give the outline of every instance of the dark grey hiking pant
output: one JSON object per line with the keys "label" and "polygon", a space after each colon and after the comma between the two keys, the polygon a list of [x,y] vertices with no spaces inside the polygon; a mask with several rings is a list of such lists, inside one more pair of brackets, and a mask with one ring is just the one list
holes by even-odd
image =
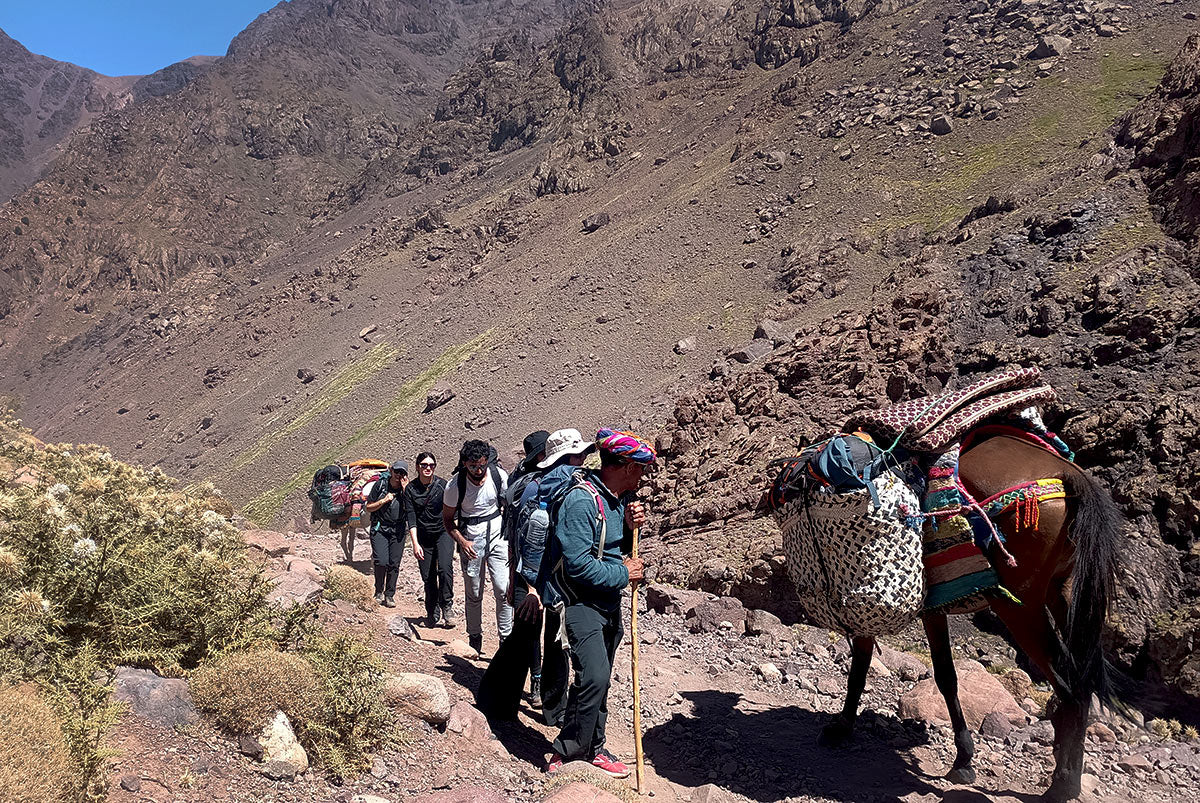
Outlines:
{"label": "dark grey hiking pant", "polygon": [[620,609],[610,612],[603,612],[581,604],[567,607],[565,611],[566,630],[571,653],[571,663],[575,675],[569,691],[563,728],[554,744],[554,750],[567,761],[578,759],[590,761],[605,744],[608,694],[614,657],[623,635]]}
{"label": "dark grey hiking pant", "polygon": [[426,615],[432,618],[439,609],[443,616],[450,616],[453,606],[454,542],[451,536],[444,531],[431,543],[426,543],[429,537],[418,532],[418,540],[424,556],[418,563],[421,575],[424,582]]}
{"label": "dark grey hiking pant", "polygon": [[374,569],[375,591],[376,595],[382,593],[388,598],[392,598],[395,594],[400,563],[403,556],[406,540],[403,534],[378,528],[372,531],[371,539]]}

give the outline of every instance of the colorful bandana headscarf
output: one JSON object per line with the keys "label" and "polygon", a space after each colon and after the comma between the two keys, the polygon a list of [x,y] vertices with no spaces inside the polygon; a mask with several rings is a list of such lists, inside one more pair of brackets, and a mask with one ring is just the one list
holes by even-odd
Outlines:
{"label": "colorful bandana headscarf", "polygon": [[597,447],[635,462],[648,465],[655,463],[657,458],[654,449],[636,436],[630,433],[605,428],[598,430],[595,440]]}

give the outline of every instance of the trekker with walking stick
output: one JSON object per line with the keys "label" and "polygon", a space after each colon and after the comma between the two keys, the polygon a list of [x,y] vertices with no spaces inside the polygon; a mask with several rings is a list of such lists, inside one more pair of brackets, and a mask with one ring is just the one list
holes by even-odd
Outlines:
{"label": "trekker with walking stick", "polygon": [[556,772],[565,761],[585,760],[612,777],[625,778],[631,770],[605,748],[608,693],[614,656],[624,631],[621,615],[621,592],[627,585],[643,581],[643,564],[639,558],[623,558],[623,545],[632,543],[632,532],[646,520],[642,503],[631,501],[646,471],[657,462],[653,448],[633,435],[602,428],[595,437],[601,460],[600,471],[587,472],[563,499],[558,508],[546,556],[553,568],[547,584],[565,604],[563,619],[574,672],[563,728],[553,745],[554,753],[548,761],[547,772]]}

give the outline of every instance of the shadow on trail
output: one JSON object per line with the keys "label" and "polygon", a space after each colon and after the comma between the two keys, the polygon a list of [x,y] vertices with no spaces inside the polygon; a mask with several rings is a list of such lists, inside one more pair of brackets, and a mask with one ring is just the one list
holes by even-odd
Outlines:
{"label": "shadow on trail", "polygon": [[[530,764],[538,770],[543,769],[552,747],[550,742],[542,732],[520,720],[502,720],[490,719],[489,724],[495,736],[511,755]],[[453,656],[446,656],[445,664],[436,668],[451,675],[454,683],[469,692],[471,704],[485,670],[469,661]],[[521,709],[528,717],[538,716],[522,702]]]}
{"label": "shadow on trail", "polygon": [[711,783],[759,801],[774,801],[793,796],[816,795],[847,801],[871,801],[894,798],[913,793],[943,793],[901,751],[928,742],[926,731],[865,711],[859,718],[854,741],[846,748],[832,749],[817,746],[818,733],[829,722],[829,715],[794,706],[747,711],[737,708],[741,695],[713,690],[681,693],[696,707],[692,715],[676,714],[670,721],[645,731],[644,748],[658,775],[689,788]]}

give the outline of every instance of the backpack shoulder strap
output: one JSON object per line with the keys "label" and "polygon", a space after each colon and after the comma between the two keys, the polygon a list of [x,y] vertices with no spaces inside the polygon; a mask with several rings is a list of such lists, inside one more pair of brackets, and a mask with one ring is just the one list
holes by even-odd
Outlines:
{"label": "backpack shoulder strap", "polygon": [[571,491],[579,489],[586,491],[592,498],[597,510],[597,520],[600,525],[599,536],[594,548],[596,560],[601,560],[607,538],[606,533],[606,518],[603,503],[599,492],[591,482],[576,474],[573,483],[563,495],[563,501]]}
{"label": "backpack shoulder strap", "polygon": [[502,492],[502,483],[499,468],[495,463],[489,463],[489,468],[496,494],[497,504],[502,512],[506,506],[506,501]]}

